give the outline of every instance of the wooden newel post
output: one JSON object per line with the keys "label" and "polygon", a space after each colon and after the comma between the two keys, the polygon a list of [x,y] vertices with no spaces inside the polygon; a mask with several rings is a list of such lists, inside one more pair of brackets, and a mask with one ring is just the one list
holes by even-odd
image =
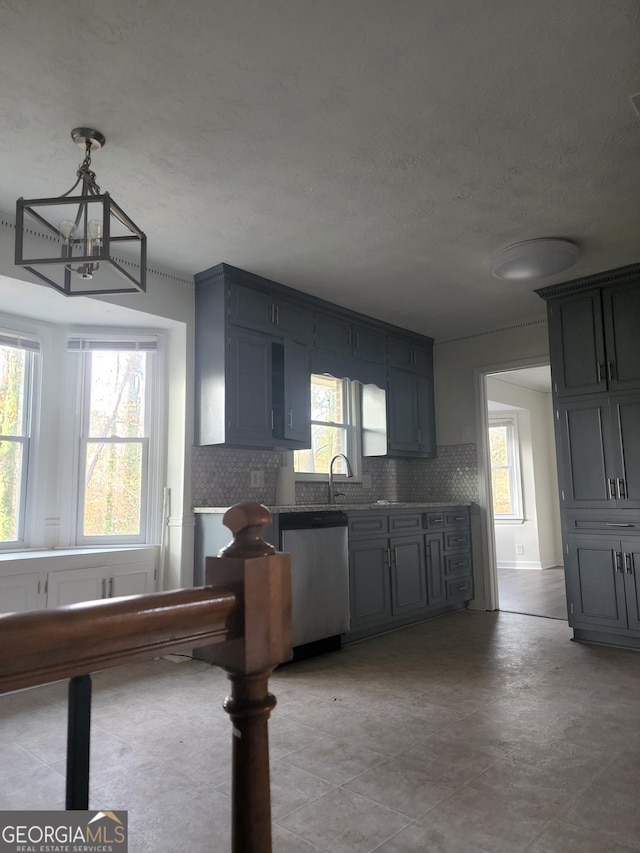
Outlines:
{"label": "wooden newel post", "polygon": [[232,853],[272,853],[268,734],[267,721],[277,700],[268,690],[268,679],[275,666],[291,658],[292,652],[290,564],[288,555],[276,553],[274,548],[262,540],[262,532],[272,519],[268,510],[258,503],[237,504],[227,511],[223,520],[234,536],[234,540],[215,557],[208,557],[206,561],[207,584],[229,586],[240,598],[238,639],[204,650],[208,660],[225,669],[231,682],[231,692],[223,706],[230,715],[232,726]]}

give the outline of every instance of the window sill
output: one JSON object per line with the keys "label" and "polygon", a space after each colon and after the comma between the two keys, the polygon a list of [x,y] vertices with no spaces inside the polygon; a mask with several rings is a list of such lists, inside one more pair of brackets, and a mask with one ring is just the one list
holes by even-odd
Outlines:
{"label": "window sill", "polygon": [[494,525],[520,525],[524,523],[526,519],[522,518],[502,518],[494,515]]}
{"label": "window sill", "polygon": [[24,549],[12,551],[0,551],[0,561],[44,559],[62,556],[104,554],[127,551],[135,551],[147,549],[158,549],[160,545],[152,544],[129,544],[131,545],[85,547],[87,546],[69,547],[59,547],[47,549]]}

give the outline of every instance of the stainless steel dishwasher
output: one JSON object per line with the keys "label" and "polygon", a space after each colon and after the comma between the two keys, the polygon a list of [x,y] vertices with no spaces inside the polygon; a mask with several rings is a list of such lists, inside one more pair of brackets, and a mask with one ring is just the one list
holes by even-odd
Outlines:
{"label": "stainless steel dishwasher", "polygon": [[281,513],[279,517],[280,549],[291,555],[293,644],[296,650],[294,658],[341,648],[341,635],[349,630],[349,595],[347,515],[338,510]]}

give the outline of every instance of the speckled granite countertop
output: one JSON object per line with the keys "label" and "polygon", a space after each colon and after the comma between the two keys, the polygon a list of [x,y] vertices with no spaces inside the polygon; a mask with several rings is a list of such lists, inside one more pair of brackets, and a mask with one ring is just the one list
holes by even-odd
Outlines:
{"label": "speckled granite countertop", "polygon": [[[288,512],[297,512],[339,510],[349,511],[360,510],[386,510],[432,508],[451,506],[471,506],[471,502],[462,502],[432,501],[427,502],[349,503],[276,506],[266,505],[268,510],[273,513]],[[194,507],[193,512],[197,514],[216,513],[225,513],[229,507],[208,507]]]}

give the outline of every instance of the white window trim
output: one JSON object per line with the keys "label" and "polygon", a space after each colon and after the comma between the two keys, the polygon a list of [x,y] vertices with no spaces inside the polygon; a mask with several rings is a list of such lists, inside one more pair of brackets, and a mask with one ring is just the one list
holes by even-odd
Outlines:
{"label": "white window trim", "polygon": [[[157,345],[150,380],[146,385],[146,396],[145,405],[149,426],[143,451],[143,476],[147,481],[146,493],[142,497],[141,530],[138,536],[83,536],[82,531],[83,482],[80,472],[86,442],[82,437],[83,401],[87,389],[81,385],[88,372],[74,365],[72,359],[67,358],[67,388],[69,411],[74,411],[73,430],[67,430],[64,457],[67,461],[68,479],[68,494],[72,496],[68,503],[64,527],[67,531],[67,541],[78,547],[97,547],[130,545],[134,546],[159,544],[161,538],[162,488],[165,468],[164,437],[166,433],[165,393],[163,380],[165,363],[165,339],[161,332],[150,333],[149,329],[139,330],[133,328],[112,330],[102,328],[98,331],[74,328],[68,335],[68,341],[83,339],[90,341],[151,342]],[[86,350],[78,349],[78,358],[84,358]]]}
{"label": "white window trim", "polygon": [[11,345],[30,353],[31,357],[24,392],[25,397],[27,436],[5,436],[3,440],[10,440],[21,444],[23,448],[23,457],[20,507],[18,511],[17,539],[0,542],[0,553],[26,548],[31,535],[32,527],[32,512],[35,505],[38,444],[39,409],[41,381],[41,342],[39,336],[12,325],[3,326],[0,329],[0,343]]}
{"label": "white window trim", "polygon": [[501,412],[493,411],[489,413],[488,422],[488,427],[506,425],[508,429],[507,437],[509,458],[513,461],[509,467],[512,499],[514,504],[514,512],[510,514],[497,514],[493,508],[493,496],[492,499],[492,511],[495,523],[504,525],[523,524],[525,520],[523,498],[523,489],[520,460],[520,448],[518,428],[518,417],[515,411],[507,411]]}
{"label": "white window trim", "polygon": [[[352,483],[362,482],[362,452],[361,429],[361,383],[356,380],[348,380],[348,390],[346,403],[348,424],[332,424],[345,429],[347,433],[347,456],[351,465],[353,477],[347,478],[345,474],[334,473],[334,482],[345,481]],[[294,471],[295,482],[318,482],[329,483],[329,473],[300,472]],[[293,466],[293,452],[291,450],[289,464]],[[345,377],[333,377],[343,379]]]}

